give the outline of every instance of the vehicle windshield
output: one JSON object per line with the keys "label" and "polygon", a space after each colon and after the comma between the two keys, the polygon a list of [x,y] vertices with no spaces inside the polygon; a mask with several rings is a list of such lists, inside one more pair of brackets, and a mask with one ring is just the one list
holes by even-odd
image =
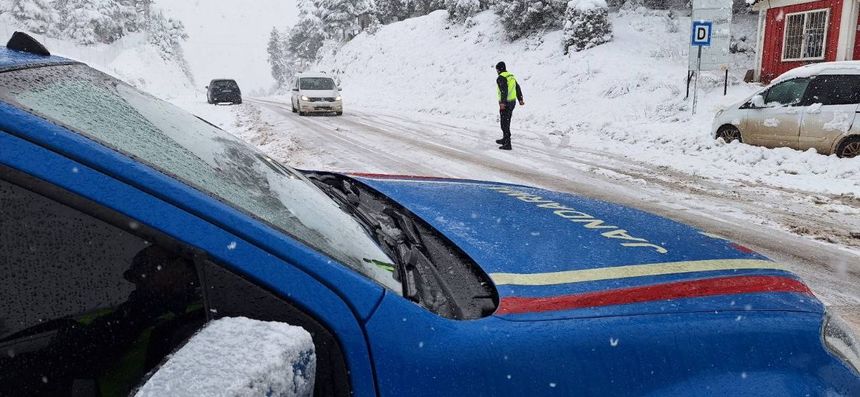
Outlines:
{"label": "vehicle windshield", "polygon": [[143,93],[124,83],[84,65],[65,65],[20,70],[0,74],[0,100],[8,102],[65,126],[87,137],[132,157],[269,224],[398,293],[401,289],[391,272],[378,268],[378,263],[393,263],[357,222],[311,182],[299,173],[278,163],[226,132],[168,103]]}
{"label": "vehicle windshield", "polygon": [[300,78],[300,88],[303,90],[331,90],[335,89],[335,85],[334,81],[330,78],[324,77],[319,78]]}

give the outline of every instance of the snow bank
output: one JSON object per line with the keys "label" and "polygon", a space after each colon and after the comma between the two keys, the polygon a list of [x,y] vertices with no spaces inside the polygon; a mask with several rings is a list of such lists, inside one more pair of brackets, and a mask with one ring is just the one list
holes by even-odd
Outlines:
{"label": "snow bank", "polygon": [[316,361],[311,335],[302,328],[276,322],[265,322],[239,317],[219,319],[211,322],[196,334],[159,369],[135,395],[139,397],[182,396],[312,396]]}
{"label": "snow bank", "polygon": [[[473,17],[471,25],[450,24],[444,11],[387,25],[371,36],[364,33],[342,47],[336,54],[324,57],[317,68],[335,76],[341,83],[347,106],[391,110],[421,117],[421,113],[432,113],[496,124],[498,120],[494,64],[503,59],[523,87],[526,105],[515,110],[513,126],[514,141],[559,142],[553,149],[564,150],[565,145],[603,151],[700,177],[746,185],[765,183],[784,188],[820,193],[860,195],[860,159],[841,159],[787,149],[769,149],[714,141],[711,136],[711,122],[716,111],[755,92],[760,86],[742,83],[743,73],[754,65],[754,54],[734,54],[728,96],[722,96],[722,73],[703,73],[699,82],[700,96],[697,115],[691,115],[691,100],[685,100],[689,17],[669,17],[668,12],[641,9],[609,14],[615,30],[612,42],[587,50],[563,56],[561,31],[510,42],[506,39],[495,14],[486,11]],[[755,16],[738,14],[733,27],[735,37],[755,38]],[[475,134],[464,127],[463,134]]]}
{"label": "snow bank", "polygon": [[[192,78],[183,71],[179,63],[164,59],[159,50],[148,42],[144,33],[130,34],[111,44],[80,45],[69,41],[51,38],[28,32],[45,45],[52,54],[68,58],[85,63],[92,67],[119,78],[138,88],[165,99],[191,95],[194,89]],[[9,15],[0,15],[0,39],[4,43],[15,30],[22,29]]]}

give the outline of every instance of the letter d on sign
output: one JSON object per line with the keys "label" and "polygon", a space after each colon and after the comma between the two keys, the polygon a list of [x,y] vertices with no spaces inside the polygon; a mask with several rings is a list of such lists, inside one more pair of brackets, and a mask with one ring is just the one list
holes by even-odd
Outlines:
{"label": "letter d on sign", "polygon": [[697,26],[696,37],[697,41],[704,41],[707,37],[707,28],[704,26]]}

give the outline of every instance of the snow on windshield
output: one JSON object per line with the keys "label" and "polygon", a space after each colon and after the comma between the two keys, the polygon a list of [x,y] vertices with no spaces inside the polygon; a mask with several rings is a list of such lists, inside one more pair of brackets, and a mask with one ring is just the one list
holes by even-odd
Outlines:
{"label": "snow on windshield", "polygon": [[374,260],[385,263],[392,262],[352,218],[341,210],[333,201],[298,173],[277,163],[246,145],[231,135],[167,103],[146,95],[127,85],[82,65],[74,65],[24,70],[3,75],[0,80],[7,89],[0,92],[0,97],[20,104],[44,116],[142,161],[263,220],[394,290],[399,292],[399,284],[390,273],[369,263]]}

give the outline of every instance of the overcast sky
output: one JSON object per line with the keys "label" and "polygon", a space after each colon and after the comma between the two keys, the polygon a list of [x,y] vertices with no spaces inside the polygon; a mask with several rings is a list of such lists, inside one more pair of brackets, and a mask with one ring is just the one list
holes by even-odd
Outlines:
{"label": "overcast sky", "polygon": [[241,88],[247,93],[253,90],[270,87],[274,82],[270,75],[267,60],[266,46],[270,31],[275,26],[282,30],[293,25],[297,19],[296,0],[156,0],[156,4],[172,17],[181,19],[190,37],[183,46],[198,86],[202,89],[212,78],[235,78],[239,83]]}

